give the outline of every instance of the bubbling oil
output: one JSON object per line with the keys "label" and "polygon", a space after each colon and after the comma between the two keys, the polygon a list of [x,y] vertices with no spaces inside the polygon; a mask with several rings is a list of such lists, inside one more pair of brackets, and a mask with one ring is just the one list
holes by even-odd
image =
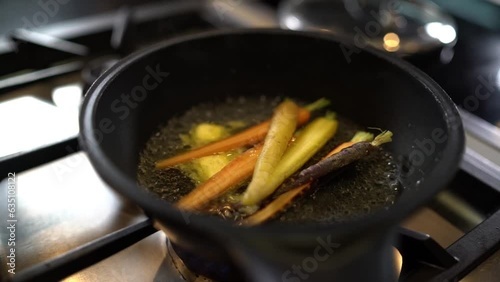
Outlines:
{"label": "bubbling oil", "polygon": [[[378,210],[390,207],[396,200],[402,189],[398,179],[398,169],[391,154],[379,147],[368,156],[346,167],[339,173],[333,173],[324,177],[309,189],[305,194],[298,198],[283,212],[274,219],[286,222],[339,222],[363,216]],[[270,118],[274,107],[279,104],[281,98],[261,96],[254,98],[246,97],[230,98],[218,103],[203,103],[195,106],[183,114],[172,118],[155,133],[147,142],[141,154],[138,169],[138,180],[139,184],[166,201],[176,202],[183,196],[190,192],[195,186],[194,182],[180,170],[173,168],[158,170],[153,166],[156,161],[175,155],[188,149],[183,144],[180,136],[187,133],[196,124],[209,122],[223,125],[237,121],[242,121],[251,126]],[[336,146],[351,139],[355,132],[367,129],[343,116],[338,116],[339,126],[336,134],[304,167],[314,164]],[[313,113],[318,116],[324,113]],[[238,191],[243,191],[243,187]]]}

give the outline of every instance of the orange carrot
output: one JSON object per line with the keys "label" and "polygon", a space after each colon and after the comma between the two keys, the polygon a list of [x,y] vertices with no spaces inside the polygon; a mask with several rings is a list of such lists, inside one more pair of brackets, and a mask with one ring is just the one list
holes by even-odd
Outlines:
{"label": "orange carrot", "polygon": [[221,170],[206,181],[197,187],[187,195],[180,199],[177,205],[178,208],[186,210],[196,210],[201,208],[210,201],[216,198],[234,188],[252,175],[258,156],[262,150],[263,144],[261,143],[246,151],[237,157]]}
{"label": "orange carrot", "polygon": [[346,141],[348,142],[345,142],[336,147],[336,148],[328,153],[324,158],[331,156],[343,150],[344,149],[349,147],[356,143],[357,142],[350,141]]}
{"label": "orange carrot", "polygon": [[298,195],[311,186],[311,183],[307,183],[299,187],[293,189],[280,195],[265,207],[257,212],[241,221],[241,224],[251,226],[259,224],[267,220],[272,217],[278,212],[282,210]]}
{"label": "orange carrot", "polygon": [[351,140],[343,143],[339,145],[333,150],[324,157],[325,158],[329,157],[343,150],[344,149],[349,147],[353,145],[358,142],[367,141],[367,142],[372,141],[374,137],[373,134],[367,132],[361,131],[360,131],[355,134]]}
{"label": "orange carrot", "polygon": [[[252,145],[261,141],[265,138],[271,124],[271,120],[267,120],[263,122],[239,133],[224,139],[192,150],[167,159],[156,162],[156,168],[160,169],[162,168],[166,168],[198,158],[238,148],[245,146]],[[304,109],[300,109],[299,112],[297,123],[301,125],[307,122],[310,117],[310,112]]]}
{"label": "orange carrot", "polygon": [[[271,119],[269,119],[261,123],[239,133],[229,137],[189,151],[160,161],[156,162],[156,168],[159,169],[166,168],[198,158],[218,153],[227,151],[245,146],[256,144],[264,139],[270,127]],[[299,108],[297,120],[297,126],[305,124],[310,118],[311,111],[322,108],[329,104],[329,101],[323,98],[303,108]]]}

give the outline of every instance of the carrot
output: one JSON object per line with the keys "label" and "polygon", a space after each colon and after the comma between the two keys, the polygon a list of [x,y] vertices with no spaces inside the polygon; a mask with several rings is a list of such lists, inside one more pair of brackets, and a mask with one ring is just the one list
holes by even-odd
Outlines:
{"label": "carrot", "polygon": [[[251,176],[254,170],[258,157],[261,153],[263,148],[263,143],[259,143],[254,147],[246,151],[220,170],[205,182],[198,186],[186,196],[179,200],[178,207],[188,210],[199,210],[202,208],[212,200],[231,190]],[[296,140],[292,138],[288,144],[292,144]]]}
{"label": "carrot", "polygon": [[306,126],[296,139],[294,144],[286,151],[282,158],[273,171],[272,175],[265,184],[253,190],[248,189],[243,193],[242,204],[247,205],[257,204],[265,198],[274,192],[283,181],[295,172],[321,148],[325,145],[328,140],[335,134],[339,123],[330,115],[316,119]]}
{"label": "carrot", "polygon": [[249,149],[240,155],[202,184],[198,186],[192,191],[177,202],[177,207],[186,210],[197,210],[201,208],[210,201],[216,198],[230,190],[251,176],[255,166],[258,157],[264,145],[261,143],[252,148]]}
{"label": "carrot", "polygon": [[287,192],[279,196],[266,206],[262,209],[241,221],[241,225],[247,225],[251,226],[259,224],[271,218],[280,211],[284,209],[293,199],[311,186],[311,183],[307,183],[303,185]]}
{"label": "carrot", "polygon": [[[180,154],[173,157],[158,161],[155,165],[157,169],[166,168],[198,158],[250,145],[256,144],[264,139],[268,131],[271,124],[271,120],[268,120],[261,123],[239,133],[224,139]],[[304,125],[310,118],[311,111],[324,107],[329,104],[329,101],[323,98],[303,108],[299,108],[298,112],[297,125]]]}
{"label": "carrot", "polygon": [[[283,191],[272,201],[265,207],[240,222],[244,225],[257,225],[271,218],[284,209],[289,204],[293,201],[294,198],[301,194],[306,190],[311,187],[313,180],[307,176],[303,177],[300,179],[293,182],[295,188]],[[345,149],[350,147],[357,143],[363,142],[366,143],[373,140],[373,134],[361,131],[356,133],[354,137],[349,141],[341,144],[327,154],[322,160],[329,158],[332,156],[337,154]],[[388,140],[386,135],[378,138],[380,140],[373,144],[377,146],[390,140],[390,135]],[[314,165],[302,171],[305,171],[316,165]]]}
{"label": "carrot", "polygon": [[360,131],[355,134],[351,140],[343,143],[338,146],[328,154],[323,158],[325,158],[333,155],[341,151],[346,148],[351,146],[358,142],[365,141],[372,141],[374,137],[372,133],[364,132],[365,131]]}
{"label": "carrot", "polygon": [[301,171],[297,177],[293,181],[293,183],[296,187],[302,185],[318,178],[326,174],[339,169],[364,157],[381,145],[392,141],[392,132],[386,131],[377,136],[372,142],[364,141],[355,142],[354,144],[338,152],[323,159],[317,163]]}
{"label": "carrot", "polygon": [[288,146],[289,141],[292,137],[297,125],[296,121],[298,112],[298,107],[293,101],[286,100],[279,105],[276,109],[272,119],[270,129],[266,136],[261,154],[260,154],[256,164],[252,179],[247,188],[247,191],[258,190],[262,185],[263,187],[271,175],[274,168],[279,162]]}
{"label": "carrot", "polygon": [[[361,131],[357,131],[350,141],[345,142],[339,145],[332,150],[325,156],[321,159],[323,160],[359,142],[368,142],[372,141],[374,137],[372,133]],[[298,180],[294,178],[289,178],[286,182],[277,189],[273,195],[275,197],[285,193],[300,185],[297,181],[303,181],[308,179]]]}

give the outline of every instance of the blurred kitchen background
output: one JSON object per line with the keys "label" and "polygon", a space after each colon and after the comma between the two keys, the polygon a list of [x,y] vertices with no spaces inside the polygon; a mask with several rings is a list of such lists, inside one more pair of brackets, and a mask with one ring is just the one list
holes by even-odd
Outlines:
{"label": "blurred kitchen background", "polygon": [[[0,180],[10,172],[17,172],[20,223],[18,272],[26,271],[26,277],[36,278],[37,266],[60,257],[83,245],[101,240],[106,236],[127,228],[140,228],[147,225],[147,218],[136,208],[115,195],[96,175],[77,143],[79,106],[85,91],[100,74],[122,57],[144,47],[176,36],[224,28],[272,27],[330,33],[362,45],[368,44],[416,65],[439,83],[459,106],[466,132],[467,148],[459,172],[453,182],[428,205],[407,219],[403,226],[429,235],[453,256],[464,257],[456,266],[441,266],[434,269],[424,262],[416,268],[426,273],[428,279],[446,272],[453,280],[472,281],[496,281],[500,275],[500,114],[500,0],[415,1],[335,0],[328,1],[314,0],[250,1],[236,0],[194,1],[88,0],[0,0]],[[151,281],[155,280],[182,281],[172,278],[166,257],[168,250],[164,235],[150,230],[124,244],[116,254],[102,254],[83,271],[77,266],[72,273],[65,260],[57,270],[69,281],[122,280]],[[145,269],[139,273],[130,270],[134,264]],[[420,281],[410,275],[405,281]],[[84,198],[93,203],[89,208]]]}

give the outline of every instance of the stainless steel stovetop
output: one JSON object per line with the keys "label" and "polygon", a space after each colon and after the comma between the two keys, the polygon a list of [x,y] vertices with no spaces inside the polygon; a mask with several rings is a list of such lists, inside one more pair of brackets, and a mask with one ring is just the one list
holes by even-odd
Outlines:
{"label": "stainless steel stovetop", "polygon": [[[100,54],[87,53],[81,57],[67,61],[63,64],[40,67],[36,70],[0,77],[0,128],[2,136],[0,150],[1,185],[0,210],[1,241],[0,254],[2,277],[16,281],[36,280],[41,270],[60,267],[69,276],[63,275],[65,281],[208,281],[189,272],[169,249],[165,235],[148,227],[151,222],[141,210],[118,195],[103,183],[92,168],[85,153],[79,151],[75,139],[78,132],[78,107],[88,82],[82,80],[81,69]],[[481,234],[495,238],[483,241],[478,237],[457,245],[464,236],[477,235],[486,224],[500,226],[500,195],[500,129],[470,112],[461,111],[467,132],[467,150],[458,177],[427,206],[408,217],[402,226],[412,230],[428,234],[443,247],[455,251],[465,246],[465,251],[489,247],[471,270],[460,281],[496,281],[500,275],[500,255],[498,234]],[[115,27],[132,19],[143,21],[149,17],[164,18],[181,16],[182,20],[168,21],[161,26],[179,33],[231,26],[276,26],[276,21],[272,9],[262,4],[245,3],[229,7],[221,18],[213,1],[203,5],[188,1],[181,4],[155,3],[132,9],[134,14],[122,9],[100,17],[95,16],[90,20],[94,25],[115,26],[114,35],[126,29]],[[3,227],[7,222],[8,172],[15,173],[16,185],[16,256],[15,275],[8,274],[9,230]],[[78,21],[63,26],[55,24],[53,29],[47,28],[46,35],[63,37]],[[109,251],[93,263],[92,256],[96,243]],[[103,53],[126,53],[130,47],[122,44]],[[8,56],[9,44],[0,43],[0,62]],[[73,275],[65,263],[71,258],[78,270]],[[26,46],[39,44],[28,40],[17,42]],[[91,265],[81,270],[78,264]],[[120,248],[113,243],[119,238]],[[110,21],[110,14],[119,20]],[[107,38],[111,35],[104,32],[102,36]],[[500,95],[500,81],[496,92]],[[87,250],[90,257],[83,256]]]}

